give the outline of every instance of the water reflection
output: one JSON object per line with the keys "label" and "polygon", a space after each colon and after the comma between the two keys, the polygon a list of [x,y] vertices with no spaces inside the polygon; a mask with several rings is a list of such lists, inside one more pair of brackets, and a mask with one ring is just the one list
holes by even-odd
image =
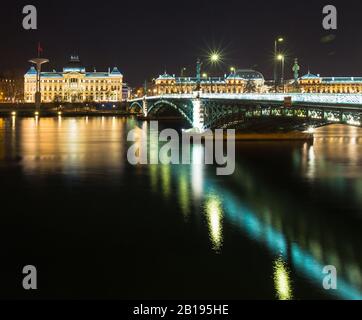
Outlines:
{"label": "water reflection", "polygon": [[281,257],[274,262],[274,281],[276,293],[279,300],[290,300],[293,298],[291,281],[290,276],[290,272],[288,269],[287,265],[283,260]]}
{"label": "water reflection", "polygon": [[[222,259],[225,252],[232,252],[233,259],[250,259],[250,250],[258,250],[258,255],[264,257],[255,263],[255,270],[234,274],[243,281],[251,281],[256,277],[265,277],[265,286],[272,286],[278,298],[284,300],[297,298],[297,284],[301,283],[311,290],[318,291],[320,296],[329,296],[334,293],[322,291],[323,267],[331,264],[337,267],[339,276],[336,297],[348,299],[362,299],[362,265],[360,228],[361,224],[362,174],[362,133],[358,130],[338,127],[324,128],[317,132],[315,144],[291,143],[241,144],[237,157],[236,173],[230,177],[216,177],[214,168],[202,166],[204,151],[203,145],[194,145],[192,149],[193,163],[189,166],[159,165],[129,167],[126,158],[129,145],[126,141],[128,131],[138,126],[139,139],[148,129],[147,124],[120,118],[82,118],[72,119],[60,117],[56,119],[36,118],[9,120],[0,119],[0,161],[5,167],[7,158],[20,159],[16,163],[29,180],[34,176],[48,177],[55,172],[66,178],[98,175],[100,180],[107,174],[119,182],[129,185],[129,194],[137,194],[136,201],[139,216],[144,212],[149,215],[154,212],[139,199],[150,197],[156,199],[159,206],[166,206],[169,210],[169,219],[178,213],[182,218],[176,221],[193,226],[200,235],[204,233],[208,237],[205,252]],[[157,132],[151,132],[151,142],[144,146],[138,138],[140,153],[145,148],[149,148],[152,160],[158,159]],[[268,275],[262,274],[256,263],[268,261],[272,267]],[[133,183],[138,177],[142,183],[135,188]],[[230,259],[226,261],[224,272],[228,272]]]}
{"label": "water reflection", "polygon": [[125,148],[124,142],[125,138],[125,129],[124,131],[125,120],[120,118],[115,119],[109,118],[93,118],[88,121],[86,118],[70,119],[72,118],[42,118],[37,117],[19,120],[16,130],[16,136],[19,143],[16,149],[17,153],[22,155],[22,163],[24,171],[28,174],[44,172],[47,170],[60,170],[75,175],[81,174],[84,168],[95,167],[102,167],[106,171],[113,167],[120,171],[124,165],[123,161]]}
{"label": "water reflection", "polygon": [[[197,164],[191,165],[191,178],[176,167],[167,172],[177,181],[178,178],[179,200],[183,213],[188,211],[187,203],[197,203],[202,200],[212,249],[219,254],[226,245],[224,239],[224,221],[237,226],[242,233],[265,247],[275,259],[273,275],[276,291],[279,299],[293,299],[292,288],[292,277],[302,278],[323,295],[335,295],[340,298],[349,299],[362,299],[361,267],[362,261],[358,243],[355,239],[360,239],[359,231],[349,230],[347,234],[339,228],[340,224],[328,221],[329,213],[320,207],[310,208],[308,204],[292,198],[299,196],[290,191],[279,192],[277,183],[270,183],[256,171],[239,160],[237,170],[230,183],[237,185],[237,189],[225,187],[224,180],[216,179],[212,172]],[[334,161],[337,155],[321,151],[324,147],[317,138],[315,145],[290,145],[294,168],[302,169],[302,174],[309,179],[321,181],[322,187],[325,181],[320,179],[326,176],[326,166],[330,169],[330,175],[339,181],[347,173],[335,169],[340,164]],[[324,265],[335,265],[339,273],[339,289],[335,292],[322,291]],[[193,154],[202,157],[202,146],[195,145]],[[356,152],[344,153],[345,161],[351,161],[353,166],[357,162],[348,158]],[[344,195],[344,190],[334,187],[333,191],[336,196]],[[342,148],[355,148],[354,140],[343,140],[345,144],[353,144]],[[287,266],[286,261],[290,261],[293,274]],[[240,197],[238,190],[244,191]],[[342,220],[353,218],[344,216]],[[362,160],[356,161],[362,166]],[[189,184],[193,188],[186,188]],[[328,147],[332,150],[337,147]]]}
{"label": "water reflection", "polygon": [[213,249],[219,253],[222,246],[223,240],[223,226],[222,228],[223,216],[222,203],[220,197],[214,194],[209,194],[206,203],[205,208],[210,237],[213,245]]}

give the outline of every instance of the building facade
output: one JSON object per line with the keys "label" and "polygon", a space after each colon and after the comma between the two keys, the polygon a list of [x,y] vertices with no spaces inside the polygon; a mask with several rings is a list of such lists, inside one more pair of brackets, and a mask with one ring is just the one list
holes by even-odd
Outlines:
{"label": "building facade", "polygon": [[304,93],[331,93],[335,94],[342,93],[362,93],[362,77],[321,77],[320,75],[316,75],[309,73],[299,78],[297,82],[297,86],[295,86],[295,83],[290,83],[287,87],[287,92],[292,92],[297,88],[298,91]]}
{"label": "building facade", "polygon": [[[72,56],[67,66],[63,68],[62,72],[55,71],[41,73],[41,98],[42,102],[121,102],[123,99],[123,76],[116,66],[107,72],[87,72],[85,68],[81,65],[79,58],[76,56]],[[35,103],[36,81],[36,71],[33,66],[24,76],[24,101],[30,103]]]}
{"label": "building facade", "polygon": [[[200,83],[200,90],[204,93],[226,93],[235,94],[247,92],[262,92],[266,89],[264,85],[265,81],[262,74],[253,70],[239,70],[228,75],[224,75],[224,77],[210,77],[202,76]],[[152,85],[148,90],[148,94],[156,95],[171,94],[189,94],[193,92],[197,89],[197,77],[176,77],[165,73],[156,79],[155,79]],[[136,95],[144,94],[144,90],[140,89]]]}
{"label": "building facade", "polygon": [[0,103],[7,103],[22,102],[23,100],[23,82],[20,77],[16,77],[7,75],[0,75]]}

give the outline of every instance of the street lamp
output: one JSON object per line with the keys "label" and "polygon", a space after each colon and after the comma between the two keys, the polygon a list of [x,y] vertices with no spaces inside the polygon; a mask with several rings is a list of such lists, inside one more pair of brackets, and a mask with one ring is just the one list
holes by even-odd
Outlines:
{"label": "street lamp", "polygon": [[236,69],[235,67],[231,67],[230,70],[230,71],[233,75],[234,73],[235,75]]}
{"label": "street lamp", "polygon": [[279,37],[275,39],[274,44],[274,55],[273,59],[274,63],[274,77],[275,91],[277,91],[277,68],[278,50],[278,44],[284,42],[284,38],[283,37]]}
{"label": "street lamp", "polygon": [[[197,59],[196,76],[197,81],[196,79],[197,84],[196,91],[198,91],[198,93],[201,89],[201,77],[205,78],[205,76],[204,76],[205,74],[207,78],[207,74],[205,73],[201,74],[201,68],[203,64],[203,62],[199,59]],[[211,52],[209,56],[209,62],[213,65],[215,65],[221,61],[221,55],[220,53],[215,51],[216,52]],[[212,87],[212,78],[210,78],[211,82],[211,89]]]}
{"label": "street lamp", "polygon": [[48,63],[49,61],[48,59],[40,58],[35,58],[31,60],[28,61],[31,63],[35,64],[36,66],[37,75],[36,80],[36,86],[35,101],[35,105],[37,112],[39,111],[41,103],[41,87],[40,83],[41,79],[41,68],[42,64]]}
{"label": "street lamp", "polygon": [[212,52],[210,56],[210,62],[213,64],[217,64],[221,59],[221,57],[219,53],[217,52]]}
{"label": "street lamp", "polygon": [[281,61],[282,65],[282,73],[281,82],[283,89],[283,93],[285,92],[284,79],[284,72],[285,60],[285,56],[281,54],[280,53],[277,57],[278,60]]}
{"label": "street lamp", "polygon": [[[218,64],[221,60],[221,54],[218,52],[212,52],[210,55],[209,59],[212,65],[214,65]],[[214,90],[213,89],[213,81],[212,77],[210,77],[211,91],[212,94]]]}
{"label": "street lamp", "polygon": [[180,74],[181,78],[184,77],[184,72],[188,71],[187,70],[186,66],[185,68],[184,66],[181,70],[181,76]]}

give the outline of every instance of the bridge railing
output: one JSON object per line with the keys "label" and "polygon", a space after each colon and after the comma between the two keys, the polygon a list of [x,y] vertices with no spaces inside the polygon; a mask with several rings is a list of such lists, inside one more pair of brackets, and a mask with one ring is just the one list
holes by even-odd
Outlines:
{"label": "bridge railing", "polygon": [[[315,103],[321,104],[323,103],[330,104],[361,105],[362,108],[362,94],[335,94],[313,93],[288,93],[290,94],[282,93],[254,93],[232,94],[224,93],[220,94],[216,93],[200,93],[200,99],[229,100],[241,100],[279,102],[283,102],[286,97],[291,97],[293,102],[308,103]],[[168,94],[164,95],[152,96],[146,97],[146,100],[175,99],[192,99],[196,98],[197,94]],[[128,101],[131,102],[141,101],[145,98],[139,98]]]}

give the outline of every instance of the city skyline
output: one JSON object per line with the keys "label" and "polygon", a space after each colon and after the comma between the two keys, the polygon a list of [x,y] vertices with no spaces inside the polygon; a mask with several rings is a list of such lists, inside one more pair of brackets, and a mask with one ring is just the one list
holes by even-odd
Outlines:
{"label": "city skyline", "polygon": [[[307,4],[292,4],[282,1],[259,4],[230,1],[223,8],[204,1],[193,4],[187,0],[177,5],[177,11],[163,1],[139,6],[111,1],[101,7],[97,7],[87,4],[83,1],[67,6],[63,4],[52,5],[43,1],[34,1],[33,5],[38,9],[38,30],[29,31],[22,29],[22,8],[26,3],[18,0],[17,5],[4,4],[4,12],[8,12],[2,20],[1,37],[6,45],[0,53],[0,70],[3,72],[16,70],[17,75],[23,75],[28,68],[28,59],[36,54],[39,41],[44,49],[43,55],[50,59],[49,65],[45,66],[45,70],[60,69],[71,54],[79,54],[86,69],[104,69],[117,65],[125,76],[125,81],[135,87],[165,71],[171,74],[180,74],[180,70],[186,66],[188,74],[193,75],[197,57],[203,58],[213,51],[222,51],[224,62],[217,67],[208,68],[215,74],[222,75],[232,66],[242,69],[253,68],[263,73],[268,80],[273,78],[273,49],[274,39],[280,35],[286,39],[281,49],[286,57],[286,78],[292,78],[292,67],[294,58],[298,57],[302,75],[309,71],[326,76],[357,76],[362,74],[362,66],[359,66],[358,58],[362,52],[362,39],[358,32],[362,27],[358,22],[359,3],[351,0],[349,5],[338,11],[338,30],[326,31],[322,26],[324,1],[317,1]],[[334,1],[330,4],[338,5],[339,1]]]}

